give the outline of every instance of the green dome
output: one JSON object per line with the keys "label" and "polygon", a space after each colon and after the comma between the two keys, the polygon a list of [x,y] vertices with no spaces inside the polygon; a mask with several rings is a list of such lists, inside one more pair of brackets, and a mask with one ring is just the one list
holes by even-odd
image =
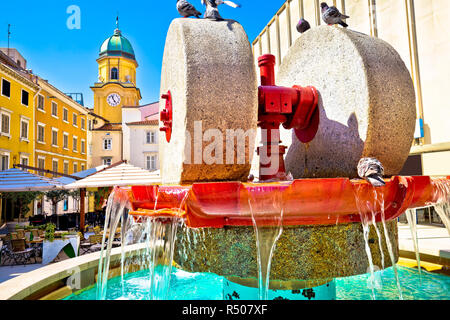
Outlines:
{"label": "green dome", "polygon": [[115,29],[114,35],[105,40],[100,49],[100,58],[107,56],[122,56],[130,59],[135,60],[135,54],[132,46],[129,40],[124,37],[119,29]]}

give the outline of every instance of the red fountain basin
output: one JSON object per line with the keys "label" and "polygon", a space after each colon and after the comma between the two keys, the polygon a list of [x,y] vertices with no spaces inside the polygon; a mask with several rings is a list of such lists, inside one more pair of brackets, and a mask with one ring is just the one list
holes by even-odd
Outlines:
{"label": "red fountain basin", "polygon": [[282,222],[284,226],[325,225],[355,223],[375,217],[376,222],[381,222],[384,214],[385,222],[396,219],[409,209],[424,207],[440,201],[444,195],[439,185],[445,184],[450,185],[450,179],[432,179],[428,177],[419,176],[417,177],[394,177],[386,181],[386,187],[374,189],[367,181],[342,178],[332,179],[308,179],[274,183],[258,184],[234,182],[212,183],[200,183],[189,186],[138,186],[122,189],[128,193],[132,206],[131,214],[137,217],[151,216],[156,217],[166,217],[175,216],[184,218],[187,226],[193,228],[222,228],[226,226],[252,226],[254,219],[261,225],[273,225],[282,212]]}

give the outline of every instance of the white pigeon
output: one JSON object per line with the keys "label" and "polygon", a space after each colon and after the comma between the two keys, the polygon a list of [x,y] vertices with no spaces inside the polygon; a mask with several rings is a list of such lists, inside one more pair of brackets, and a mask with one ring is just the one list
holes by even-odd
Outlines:
{"label": "white pigeon", "polygon": [[206,19],[210,19],[217,20],[219,21],[224,19],[220,16],[218,9],[218,5],[225,4],[229,6],[234,8],[238,8],[242,6],[241,5],[231,1],[223,0],[201,0],[202,5],[206,5],[206,9],[204,17]]}

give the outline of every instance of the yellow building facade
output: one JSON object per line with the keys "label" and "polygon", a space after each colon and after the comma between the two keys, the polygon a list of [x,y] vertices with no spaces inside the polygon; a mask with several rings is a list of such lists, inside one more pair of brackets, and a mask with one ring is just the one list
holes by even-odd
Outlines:
{"label": "yellow building facade", "polygon": [[[448,57],[450,50],[450,38],[445,34],[450,16],[450,0],[330,0],[328,4],[333,4],[342,12],[350,16],[347,20],[350,29],[383,39],[389,43],[397,50],[408,67],[415,85],[417,102],[417,116],[416,141],[411,150],[411,156],[405,168],[404,174],[439,176],[450,175],[450,132],[449,127],[450,109],[446,93],[450,91],[450,82],[448,78],[450,71],[450,63]],[[287,0],[253,42],[253,50],[256,64],[259,56],[268,53],[275,55],[277,59],[277,67],[293,43],[300,35],[296,29],[297,22],[303,17],[314,27],[325,23],[321,19],[320,0]]]}
{"label": "yellow building facade", "polygon": [[51,85],[45,80],[39,79],[40,90],[37,94],[35,100],[36,110],[35,133],[36,137],[35,156],[35,163],[37,168],[62,173],[69,175],[88,169],[88,158],[87,154],[88,142],[88,110]]}
{"label": "yellow building facade", "polygon": [[7,170],[18,164],[34,166],[34,122],[35,118],[34,113],[34,98],[39,87],[32,81],[18,71],[0,62],[0,112],[1,116],[0,129],[0,155],[1,159],[0,164],[0,170]]}

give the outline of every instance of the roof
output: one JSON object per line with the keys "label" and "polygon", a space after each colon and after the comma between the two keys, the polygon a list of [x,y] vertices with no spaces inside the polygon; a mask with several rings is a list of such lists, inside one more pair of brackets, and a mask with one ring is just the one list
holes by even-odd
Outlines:
{"label": "roof", "polygon": [[113,35],[105,40],[102,45],[100,49],[100,58],[107,56],[120,56],[134,60],[135,60],[135,53],[133,48],[129,40],[123,36],[120,30],[116,29]]}
{"label": "roof", "polygon": [[157,120],[144,120],[146,121],[131,122],[126,124],[126,125],[131,126],[159,126],[159,121]]}
{"label": "roof", "polygon": [[84,179],[65,186],[66,189],[96,188],[105,187],[112,187],[119,186],[123,187],[127,186],[148,185],[161,183],[161,180],[159,172],[152,172],[124,163],[116,166],[112,166],[96,173]]}
{"label": "roof", "polygon": [[93,130],[91,131],[122,131],[122,124],[120,123],[107,123],[101,127]]}
{"label": "roof", "polygon": [[[72,175],[72,176],[77,177],[83,179],[96,173],[108,167],[103,165],[98,167],[89,169],[84,171],[73,174]],[[57,181],[64,185],[70,184],[76,182],[77,180],[66,177],[62,177],[55,180]]]}
{"label": "roof", "polygon": [[0,171],[0,192],[16,192],[39,191],[45,191],[62,188],[62,184],[56,180],[33,174],[27,171],[16,169],[12,169],[5,171]]}

